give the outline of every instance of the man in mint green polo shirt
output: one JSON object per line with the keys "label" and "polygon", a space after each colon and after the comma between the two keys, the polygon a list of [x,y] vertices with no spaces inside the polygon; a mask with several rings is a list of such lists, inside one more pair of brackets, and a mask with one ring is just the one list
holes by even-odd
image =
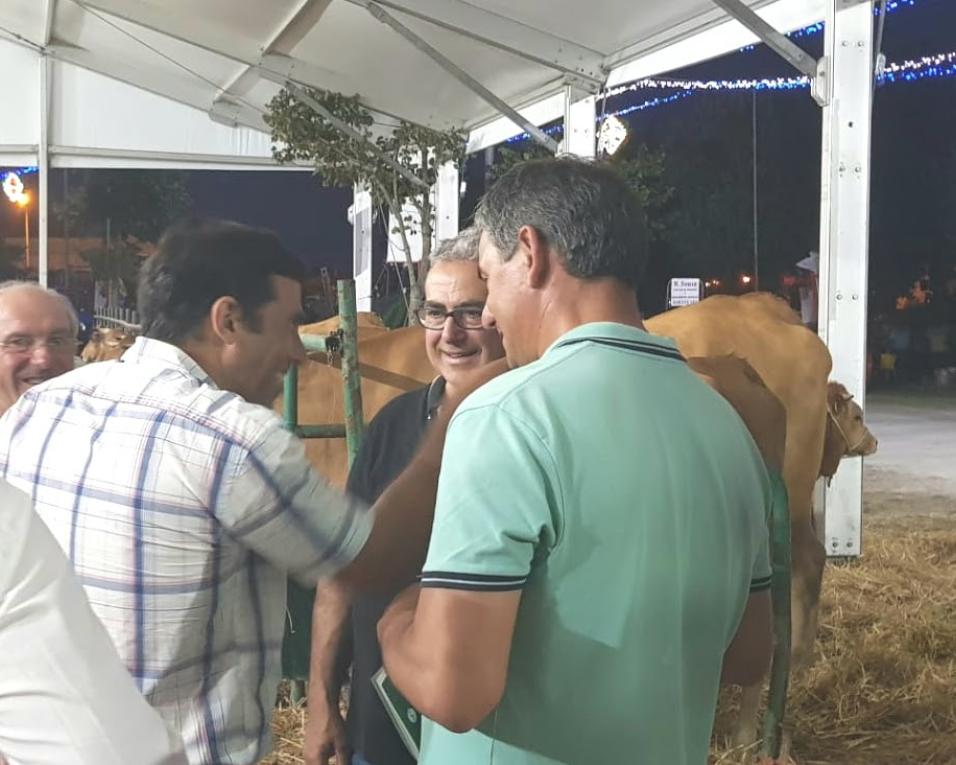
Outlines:
{"label": "man in mint green polo shirt", "polygon": [[705,764],[720,681],[750,684],[765,672],[771,648],[767,515],[771,485],[756,446],[733,408],[690,370],[672,343],[644,332],[635,294],[647,252],[642,210],[624,183],[610,168],[564,158],[525,163],[508,172],[488,192],[475,219],[481,233],[479,268],[489,287],[484,322],[500,330],[512,370],[476,391],[457,410],[447,433],[433,531],[420,587],[401,594],[378,625],[386,670],[402,693],[425,715],[420,760],[425,765],[543,765],[547,763],[680,765]]}

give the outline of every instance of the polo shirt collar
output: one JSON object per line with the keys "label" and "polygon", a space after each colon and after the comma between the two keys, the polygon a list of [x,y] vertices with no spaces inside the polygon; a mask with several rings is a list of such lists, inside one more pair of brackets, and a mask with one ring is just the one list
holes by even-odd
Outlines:
{"label": "polo shirt collar", "polygon": [[615,344],[633,344],[635,350],[659,351],[659,355],[668,355],[677,358],[682,358],[676,344],[670,338],[654,335],[632,326],[613,322],[592,322],[575,327],[558,338],[545,352],[545,356],[558,348],[591,340],[598,342],[602,340]]}

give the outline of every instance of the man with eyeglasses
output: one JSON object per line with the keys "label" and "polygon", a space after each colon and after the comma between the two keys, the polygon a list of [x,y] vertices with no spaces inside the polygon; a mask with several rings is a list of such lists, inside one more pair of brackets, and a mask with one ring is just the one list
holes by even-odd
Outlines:
{"label": "man with eyeglasses", "polygon": [[[468,371],[504,356],[498,331],[483,329],[482,317],[487,291],[477,269],[478,235],[470,228],[453,239],[442,242],[431,258],[431,266],[425,284],[425,302],[415,315],[425,331],[424,340],[428,357],[438,377],[427,387],[396,397],[372,421],[348,479],[348,492],[372,503],[410,461],[429,421],[450,395],[455,395]],[[345,765],[354,751],[353,765],[411,765],[414,761],[401,742],[370,680],[383,664],[376,634],[376,624],[393,596],[406,583],[396,582],[395,590],[382,596],[352,596],[336,583],[320,585],[315,604],[308,722],[306,732],[305,757],[307,765],[327,765],[334,754],[338,765]],[[348,631],[352,639],[352,674],[347,727],[343,722],[337,705],[342,684],[343,645]]]}
{"label": "man with eyeglasses", "polygon": [[0,284],[0,414],[4,413],[29,388],[73,369],[75,356],[78,321],[75,311],[67,298],[53,291],[33,283],[9,281]]}

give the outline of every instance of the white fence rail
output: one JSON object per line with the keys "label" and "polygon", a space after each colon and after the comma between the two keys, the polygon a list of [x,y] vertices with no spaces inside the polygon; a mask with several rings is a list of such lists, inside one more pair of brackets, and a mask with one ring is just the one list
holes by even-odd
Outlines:
{"label": "white fence rail", "polygon": [[139,331],[141,328],[137,312],[135,310],[123,308],[104,308],[98,313],[94,314],[94,318],[98,326],[115,327],[135,331]]}

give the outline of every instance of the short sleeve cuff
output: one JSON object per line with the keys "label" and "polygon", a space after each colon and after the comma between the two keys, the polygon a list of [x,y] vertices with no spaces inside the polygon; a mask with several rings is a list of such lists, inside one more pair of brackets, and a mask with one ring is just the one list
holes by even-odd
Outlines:
{"label": "short sleeve cuff", "polygon": [[444,571],[424,571],[420,577],[421,587],[426,588],[447,589],[473,591],[514,591],[523,589],[528,579],[528,575],[508,575],[474,574]]}
{"label": "short sleeve cuff", "polygon": [[758,592],[770,589],[772,582],[772,576],[766,576],[764,577],[759,577],[751,580],[749,589],[750,593]]}

